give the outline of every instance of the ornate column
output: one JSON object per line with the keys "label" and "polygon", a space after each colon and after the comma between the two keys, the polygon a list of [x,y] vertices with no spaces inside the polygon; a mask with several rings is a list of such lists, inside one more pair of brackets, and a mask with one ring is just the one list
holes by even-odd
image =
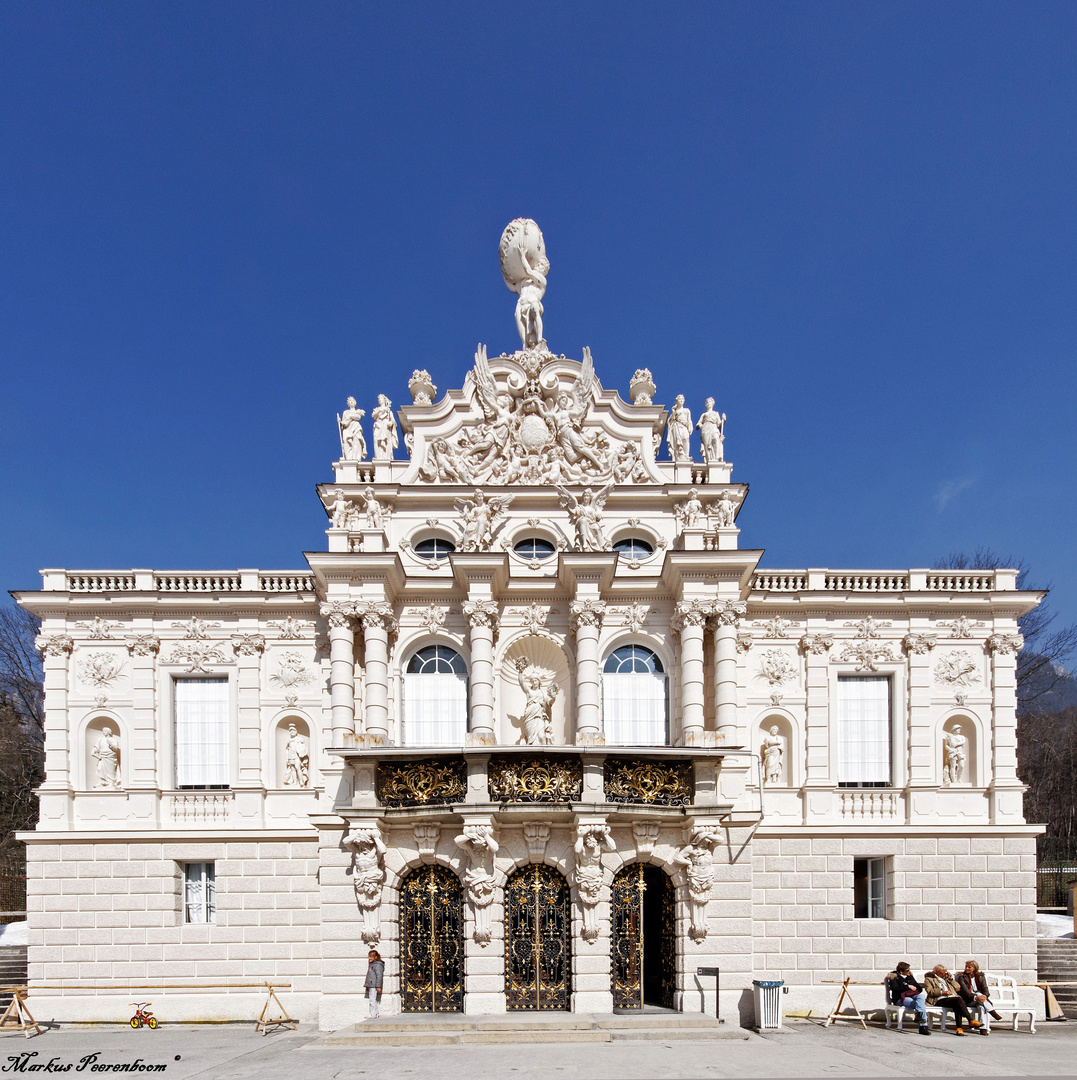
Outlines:
{"label": "ornate column", "polygon": [[[43,788],[68,790],[73,786],[68,741],[68,673],[69,659],[74,646],[72,638],[65,633],[38,634],[35,644],[42,657],[44,673],[44,696],[45,712],[44,735],[46,780]],[[41,798],[41,821],[66,818],[66,795],[60,796],[54,811],[43,791]]]}
{"label": "ornate column", "polygon": [[576,635],[577,647],[576,723],[575,740],[577,745],[602,743],[604,739],[601,724],[601,678],[599,658],[599,634],[606,606],[603,601],[586,600],[573,602],[570,609],[572,629]]}
{"label": "ornate column", "polygon": [[156,701],[156,660],[160,646],[160,639],[150,632],[128,636],[125,643],[131,659],[132,720],[130,739],[130,755],[127,772],[129,787],[164,788],[171,787],[171,782],[158,777],[158,764],[156,752],[157,718]]}
{"label": "ornate column", "polygon": [[[703,745],[704,739],[704,629],[710,606],[697,601],[677,603],[672,627],[680,634],[681,660],[681,744],[685,746]],[[735,681],[735,645],[734,650],[734,685]]]}
{"label": "ornate column", "polygon": [[496,745],[494,705],[494,637],[499,627],[499,613],[496,601],[473,601],[463,604],[462,609],[470,627],[471,660],[469,745]]}
{"label": "ornate column", "polygon": [[935,635],[911,632],[904,636],[902,644],[908,658],[908,745],[907,784],[915,786],[929,786],[933,780],[935,757],[938,751],[935,745],[930,721],[932,680],[930,665],[930,652],[936,644]]}
{"label": "ornate column", "polygon": [[739,732],[737,712],[737,630],[740,617],[745,614],[746,604],[741,600],[716,601],[713,612],[714,616],[715,692],[717,740],[720,745],[739,745],[744,741]]}
{"label": "ornate column", "polygon": [[238,765],[237,774],[240,787],[278,787],[278,777],[263,777],[261,769],[260,666],[265,647],[265,636],[255,633],[233,635],[232,644],[237,660],[238,752]]}
{"label": "ornate column", "polygon": [[355,734],[354,655],[354,626],[355,604],[348,602],[334,601],[321,604],[320,612],[329,624],[331,673],[330,678],[332,746],[344,746],[347,737]]}
{"label": "ornate column", "polygon": [[993,633],[986,641],[991,656],[992,717],[992,738],[991,813],[993,823],[1022,820],[1022,786],[1017,776],[1016,697],[1016,673],[1017,654],[1025,642],[1020,634]]}
{"label": "ornate column", "polygon": [[806,685],[805,786],[818,788],[831,786],[830,767],[828,654],[834,642],[832,633],[809,633],[800,638],[800,647],[805,657]]}
{"label": "ornate column", "polygon": [[387,602],[361,602],[356,604],[356,612],[363,626],[365,680],[364,695],[365,717],[365,741],[368,746],[385,745],[388,739],[388,635],[397,628],[391,605]]}

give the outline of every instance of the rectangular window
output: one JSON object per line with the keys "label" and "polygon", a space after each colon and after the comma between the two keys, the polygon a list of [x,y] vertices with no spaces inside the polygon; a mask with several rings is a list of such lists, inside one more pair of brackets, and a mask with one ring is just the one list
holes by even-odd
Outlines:
{"label": "rectangular window", "polygon": [[204,924],[215,923],[215,864],[210,862],[183,863],[184,881],[184,922],[191,924]]}
{"label": "rectangular window", "polygon": [[657,673],[635,672],[631,673],[604,673],[602,679],[604,732],[606,744],[625,746],[662,746],[667,744],[667,705],[665,676]]}
{"label": "rectangular window", "polygon": [[891,733],[890,680],[885,677],[838,677],[837,689],[838,785],[842,787],[885,787],[891,785]]}
{"label": "rectangular window", "polygon": [[227,788],[229,784],[228,680],[218,678],[176,679],[174,686],[176,783],[178,788]]}
{"label": "rectangular window", "polygon": [[854,859],[854,917],[859,918],[867,918],[882,919],[886,918],[886,904],[885,899],[886,883],[884,858]]}
{"label": "rectangular window", "polygon": [[403,740],[406,746],[429,747],[455,747],[464,745],[467,737],[468,685],[466,676],[450,673],[428,673],[405,673],[403,680],[404,711]]}

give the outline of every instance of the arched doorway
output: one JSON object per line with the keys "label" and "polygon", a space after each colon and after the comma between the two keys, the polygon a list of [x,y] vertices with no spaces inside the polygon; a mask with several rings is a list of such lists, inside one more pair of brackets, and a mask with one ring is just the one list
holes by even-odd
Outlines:
{"label": "arched doorway", "polygon": [[571,990],[571,925],[569,891],[564,876],[544,865],[531,865],[518,870],[508,878],[505,891],[506,972],[506,1008],[511,1011],[532,1010],[568,1010]]}
{"label": "arched doorway", "polygon": [[400,893],[401,960],[400,965],[402,1011],[407,1012],[462,1012],[464,995],[463,888],[454,872],[439,866],[425,866],[411,873],[402,882]]}
{"label": "arched doorway", "polygon": [[659,867],[636,863],[623,868],[614,879],[612,897],[612,988],[615,1010],[641,1010],[645,1004],[673,1009],[675,1000],[676,946],[675,891],[670,877]]}

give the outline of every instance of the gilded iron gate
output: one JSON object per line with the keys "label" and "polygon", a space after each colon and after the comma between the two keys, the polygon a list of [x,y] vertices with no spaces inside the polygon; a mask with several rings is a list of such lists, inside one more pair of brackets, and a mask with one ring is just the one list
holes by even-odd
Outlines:
{"label": "gilded iron gate", "polygon": [[568,1010],[571,990],[571,954],[569,890],[563,876],[551,868],[541,865],[531,865],[516,871],[508,880],[505,891],[506,965],[506,1006],[508,1010]]}
{"label": "gilded iron gate", "polygon": [[460,1012],[463,1008],[464,985],[463,908],[463,888],[456,875],[445,867],[429,866],[413,872],[403,881],[400,892],[402,1010],[408,1012]]}
{"label": "gilded iron gate", "polygon": [[614,879],[612,894],[612,988],[614,1008],[620,1010],[641,1010],[646,1003],[673,1009],[675,994],[675,894],[672,882],[660,868],[637,863],[623,868]]}

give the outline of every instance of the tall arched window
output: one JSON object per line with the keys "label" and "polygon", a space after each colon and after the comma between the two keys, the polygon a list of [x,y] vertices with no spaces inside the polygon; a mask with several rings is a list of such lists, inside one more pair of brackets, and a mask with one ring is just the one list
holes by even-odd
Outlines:
{"label": "tall arched window", "polygon": [[468,712],[468,686],[466,665],[458,653],[443,645],[432,645],[419,650],[410,659],[404,676],[403,743],[409,746],[462,746],[466,740]]}
{"label": "tall arched window", "polygon": [[603,700],[605,739],[607,744],[645,746],[666,745],[668,741],[667,693],[666,676],[660,660],[651,650],[639,645],[628,645],[617,649],[608,656],[603,669]]}

